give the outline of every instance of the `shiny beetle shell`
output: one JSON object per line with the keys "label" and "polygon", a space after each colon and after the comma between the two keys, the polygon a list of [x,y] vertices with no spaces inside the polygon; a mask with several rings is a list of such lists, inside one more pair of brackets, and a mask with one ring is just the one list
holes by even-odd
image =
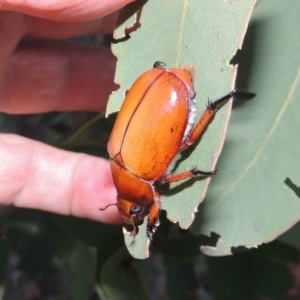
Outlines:
{"label": "shiny beetle shell", "polygon": [[184,135],[189,121],[191,108],[191,100],[194,96],[192,77],[191,71],[184,69],[176,69],[154,68],[140,76],[127,93],[126,98],[118,116],[108,143],[108,151],[111,158],[123,166],[127,171],[141,179],[152,182],[159,180],[165,173],[169,165],[178,153],[182,145]]}

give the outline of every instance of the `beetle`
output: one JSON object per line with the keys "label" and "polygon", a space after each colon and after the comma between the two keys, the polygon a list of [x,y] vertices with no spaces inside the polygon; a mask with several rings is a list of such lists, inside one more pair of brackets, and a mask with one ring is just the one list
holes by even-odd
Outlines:
{"label": "beetle", "polygon": [[205,130],[220,106],[239,91],[235,89],[213,102],[208,102],[207,107],[199,121],[195,124],[195,115],[196,111],[195,94],[193,82],[193,69],[185,67],[181,68],[167,68],[163,62],[155,62],[153,68],[142,74],[134,83],[127,93],[123,104],[119,112],[108,142],[108,151],[110,158],[112,176],[117,192],[117,202],[101,207],[100,210],[105,210],[108,206],[116,205],[120,214],[126,223],[132,225],[131,237],[138,235],[138,226],[143,223],[144,219],[148,214],[147,234],[149,239],[153,242],[153,235],[159,223],[159,217],[161,202],[157,187],[159,185],[178,181],[201,175],[206,176],[214,175],[217,171],[204,171],[194,168],[178,174],[172,173],[176,163],[180,157],[180,153],[192,145]]}

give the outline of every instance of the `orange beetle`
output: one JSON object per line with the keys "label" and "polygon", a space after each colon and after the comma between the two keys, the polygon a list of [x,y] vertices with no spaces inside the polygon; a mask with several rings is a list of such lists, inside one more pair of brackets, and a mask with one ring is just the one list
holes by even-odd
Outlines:
{"label": "orange beetle", "polygon": [[148,219],[147,234],[151,241],[154,232],[159,222],[160,198],[156,185],[173,182],[199,175],[209,176],[215,174],[217,171],[203,171],[194,169],[178,174],[171,174],[176,162],[180,157],[180,152],[189,147],[202,134],[220,105],[238,92],[236,89],[223,97],[213,102],[209,102],[206,111],[194,127],[195,109],[195,95],[193,83],[193,70],[188,68],[177,69],[173,68],[165,68],[165,63],[155,62],[154,68],[142,74],[135,82],[128,92],[118,115],[108,143],[108,151],[110,156],[112,176],[117,192],[117,203],[104,206],[99,210],[103,210],[112,205],[117,205],[119,211],[125,222],[132,225],[133,229],[130,234],[134,237],[138,232],[138,227],[143,221],[145,216],[149,215]]}

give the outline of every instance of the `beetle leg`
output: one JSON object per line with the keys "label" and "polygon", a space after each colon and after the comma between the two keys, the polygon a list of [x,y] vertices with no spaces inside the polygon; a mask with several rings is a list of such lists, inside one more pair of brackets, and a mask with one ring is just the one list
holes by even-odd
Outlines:
{"label": "beetle leg", "polygon": [[153,238],[153,234],[154,234],[159,224],[159,215],[161,204],[160,197],[158,193],[156,192],[154,192],[154,198],[153,203],[150,210],[148,218],[147,235],[153,245],[154,243]]}
{"label": "beetle leg", "polygon": [[199,121],[193,129],[190,134],[187,138],[183,143],[181,150],[185,150],[187,148],[196,141],[199,136],[203,133],[206,128],[221,105],[229,99],[236,94],[240,92],[239,90],[235,89],[231,91],[231,92],[224,96],[212,102],[209,102],[205,111],[201,117]]}
{"label": "beetle leg", "polygon": [[206,176],[210,176],[216,174],[216,169],[213,171],[204,171],[193,168],[194,169],[177,174],[172,174],[165,177],[161,179],[160,183],[162,184],[180,181],[186,179],[200,175]]}
{"label": "beetle leg", "polygon": [[148,220],[148,225],[149,227],[153,226],[153,225],[158,217],[160,210],[161,203],[159,195],[157,192],[154,192],[154,198],[153,203],[150,210]]}
{"label": "beetle leg", "polygon": [[133,226],[133,230],[130,232],[130,236],[131,236],[135,237],[138,233],[139,229],[135,224],[133,218],[131,220],[131,225]]}

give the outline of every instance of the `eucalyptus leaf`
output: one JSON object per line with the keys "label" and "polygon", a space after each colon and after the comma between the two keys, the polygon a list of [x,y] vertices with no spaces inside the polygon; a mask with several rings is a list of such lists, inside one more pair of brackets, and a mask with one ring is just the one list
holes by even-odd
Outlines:
{"label": "eucalyptus leaf", "polygon": [[[197,120],[204,111],[208,100],[218,99],[233,89],[237,68],[230,65],[230,61],[242,43],[247,26],[255,1],[224,1],[220,2],[212,1],[182,1],[157,0],[153,1],[147,1],[137,15],[128,12],[128,7],[121,17],[115,33],[117,37],[125,36],[124,31],[132,26],[135,31],[130,32],[130,38],[113,46],[113,52],[118,58],[115,82],[120,84],[120,89],[110,96],[107,113],[111,113],[119,110],[125,94],[137,77],[144,72],[152,67],[155,61],[165,62],[167,66],[177,68],[188,66],[195,68],[194,82],[197,95]],[[231,102],[222,107],[199,142],[183,153],[183,157],[174,172],[188,170],[196,166],[203,170],[213,170],[221,150],[225,135],[231,107]],[[167,217],[173,222],[178,222],[182,228],[188,228],[194,219],[194,214],[199,204],[204,198],[210,178],[202,180],[192,180],[183,184],[172,184],[169,192],[162,195],[162,209],[167,210]],[[147,257],[148,242],[144,242],[144,250],[140,247],[129,248],[130,253],[135,257]],[[144,234],[138,234],[135,238],[136,243],[129,244],[138,244],[140,239],[144,239]],[[160,104],[153,103],[153,109]],[[171,192],[176,185],[176,193]]]}
{"label": "eucalyptus leaf", "polygon": [[293,189],[285,183],[288,177],[297,187],[300,183],[300,151],[299,142],[300,80],[300,38],[299,34],[300,20],[299,15],[300,1],[292,1],[288,2],[266,0],[257,2],[239,59],[239,72],[237,82],[238,87],[257,93],[255,98],[235,107],[231,117],[224,147],[218,165],[219,172],[213,179],[206,198],[200,208],[200,212],[192,228],[192,232],[209,235],[213,231],[221,236],[215,248],[207,247],[201,249],[205,254],[218,256],[231,254],[231,248],[239,246],[254,247],[274,239],[288,229],[300,219],[300,203],[299,198]]}

